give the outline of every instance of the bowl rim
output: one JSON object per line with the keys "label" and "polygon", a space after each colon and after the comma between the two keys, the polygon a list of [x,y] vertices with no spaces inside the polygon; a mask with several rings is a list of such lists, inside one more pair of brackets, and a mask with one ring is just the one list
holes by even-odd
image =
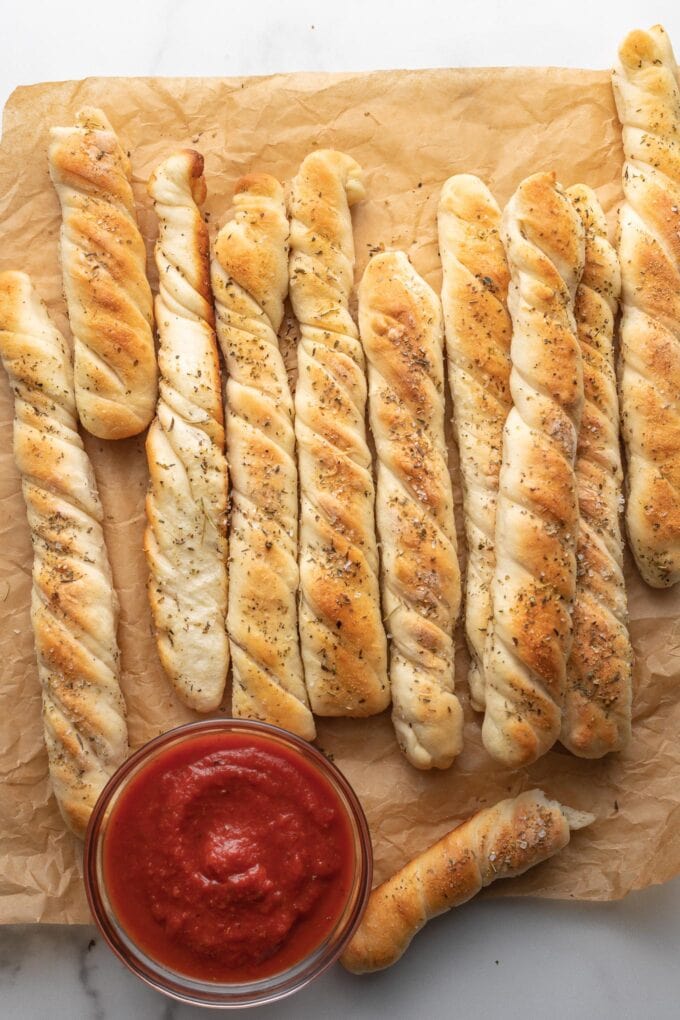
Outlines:
{"label": "bowl rim", "polygon": [[[179,1002],[208,1008],[237,1009],[272,1004],[298,992],[322,975],[336,962],[356,931],[365,910],[371,890],[373,867],[372,843],[368,823],[357,794],[344,774],[319,748],[288,730],[257,720],[226,718],[210,718],[182,724],[158,735],[133,752],[111,776],[96,801],[86,831],[83,855],[83,877],[88,904],[97,929],[110,949],[125,966],[149,987]],[[189,740],[211,730],[242,731],[282,743],[305,757],[329,782],[338,800],[342,803],[352,827],[356,854],[354,882],[345,908],[334,928],[317,947],[296,964],[277,974],[248,983],[221,984],[217,982],[203,982],[166,967],[147,955],[131,938],[117,919],[112,918],[104,903],[98,865],[107,812],[114,797],[167,746]],[[244,989],[242,999],[229,1001],[229,990]],[[337,929],[351,903],[351,909],[338,938]],[[324,949],[314,967],[309,964]],[[166,981],[173,980],[172,988]]]}

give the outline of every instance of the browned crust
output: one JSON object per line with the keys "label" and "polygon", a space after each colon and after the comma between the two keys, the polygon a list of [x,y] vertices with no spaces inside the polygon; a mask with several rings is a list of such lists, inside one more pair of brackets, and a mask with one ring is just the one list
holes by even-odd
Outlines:
{"label": "browned crust", "polygon": [[0,353],[15,395],[14,450],[28,516],[34,555],[31,616],[42,691],[44,727],[51,781],[63,817],[77,835],[83,836],[92,808],[105,783],[128,751],[116,640],[117,605],[101,526],[102,514],[93,473],[77,431],[70,361],[64,340],[53,327],[27,276],[20,273],[0,273]]}
{"label": "browned crust", "polygon": [[287,728],[308,740],[314,739],[315,727],[306,692],[298,640],[296,601],[299,581],[297,562],[298,502],[292,399],[277,336],[288,286],[288,223],[282,185],[269,174],[248,174],[236,183],[233,216],[218,233],[213,264],[213,283],[217,308],[218,334],[227,365],[227,447],[232,485],[230,545],[232,567],[227,621],[233,668],[232,713],[238,717],[255,718]]}
{"label": "browned crust", "polygon": [[619,247],[623,288],[622,305],[620,390],[622,425],[628,460],[626,521],[632,550],[644,581],[655,587],[669,587],[680,579],[680,368],[680,89],[671,43],[660,25],[647,31],[635,30],[626,37],[619,50],[619,63],[613,73],[614,92],[623,132],[625,161],[623,179],[625,200],[619,216]]}
{"label": "browned crust", "polygon": [[363,194],[358,163],[343,153],[322,149],[305,158],[291,188],[291,235],[290,290],[293,307],[300,324],[295,418],[301,498],[300,561],[300,638],[310,701],[315,714],[365,716],[384,710],[389,701],[386,665],[386,641],[380,613],[371,457],[365,439],[364,409],[366,400],[363,353],[349,309],[349,297],[353,281],[354,247],[349,206]]}
{"label": "browned crust", "polygon": [[472,707],[481,711],[485,703],[483,657],[491,612],[490,589],[495,561],[494,537],[503,426],[511,404],[509,381],[511,325],[507,304],[509,270],[500,235],[501,211],[491,192],[479,178],[466,174],[452,176],[442,187],[438,211],[439,243],[443,271],[442,298],[446,331],[449,382],[453,403],[453,422],[459,454],[468,555],[465,606],[466,637],[471,656],[468,680]]}
{"label": "browned crust", "polygon": [[631,734],[632,652],[627,627],[627,608],[623,571],[623,548],[619,522],[622,479],[618,430],[618,406],[613,356],[613,330],[620,289],[619,263],[606,235],[606,219],[594,193],[580,184],[567,191],[586,228],[586,259],[582,280],[576,295],[575,316],[583,358],[585,404],[579,436],[576,465],[580,519],[577,553],[577,587],[573,615],[574,638],[569,663],[561,736],[562,743],[578,756],[593,758],[624,748]]}
{"label": "browned crust", "polygon": [[[278,287],[279,261],[278,252],[269,244],[260,244],[254,249],[246,233],[231,232],[228,224],[218,235],[215,245],[215,255],[225,272],[259,304],[264,307],[269,294]],[[251,195],[271,200],[258,205],[257,211],[252,213],[258,220],[257,229],[265,236],[278,232],[277,215],[274,203],[281,200],[281,185],[273,176],[262,173],[251,173],[239,179],[235,187],[234,197]]]}
{"label": "browned crust", "polygon": [[390,668],[394,723],[399,743],[410,763],[420,768],[448,768],[462,748],[462,710],[454,692],[454,659],[453,632],[460,606],[460,574],[457,560],[453,500],[444,432],[443,322],[438,297],[417,274],[403,252],[385,252],[370,259],[359,289],[359,314],[362,340],[369,367],[370,421],[378,455],[376,514],[382,549],[382,581],[383,609],[392,637]]}
{"label": "browned crust", "polygon": [[53,128],[49,150],[50,173],[62,206],[61,256],[65,290],[74,339],[76,397],[80,418],[87,430],[103,439],[123,438],[139,433],[147,426],[153,414],[156,392],[156,365],[152,330],[153,314],[151,293],[146,277],[146,250],[137,226],[130,177],[130,162],[102,111],[86,109],[77,114],[74,128]]}
{"label": "browned crust", "polygon": [[550,748],[559,735],[566,680],[566,666],[572,641],[571,612],[575,589],[578,510],[574,460],[583,399],[581,356],[573,316],[573,300],[584,262],[584,227],[554,175],[542,172],[523,181],[504,212],[504,239],[513,283],[508,300],[513,322],[511,386],[514,404],[506,420],[496,526],[496,568],[492,587],[493,625],[485,654],[486,710],[482,733],[486,749],[498,760],[511,767],[529,764]]}
{"label": "browned crust", "polygon": [[354,973],[364,973],[389,967],[401,957],[418,931],[432,918],[469,900],[484,887],[499,879],[517,876],[555,854],[569,842],[570,830],[568,821],[558,803],[546,800],[540,790],[533,790],[478,812],[447,834],[373,891],[359,928],[340,959],[344,967]]}

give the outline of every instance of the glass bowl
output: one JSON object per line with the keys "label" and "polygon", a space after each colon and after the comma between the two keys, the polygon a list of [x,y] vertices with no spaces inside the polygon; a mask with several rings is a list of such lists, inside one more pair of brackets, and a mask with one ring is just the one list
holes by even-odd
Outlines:
{"label": "glass bowl", "polygon": [[[254,721],[229,719],[203,721],[178,727],[149,742],[127,759],[110,780],[96,803],[86,834],[84,854],[84,874],[87,897],[96,924],[111,949],[128,968],[147,984],[174,999],[196,1005],[220,1008],[238,1008],[269,1003],[290,995],[308,985],[338,959],[359,924],[371,889],[372,869],[372,850],[368,826],[358,798],[341,772],[316,748],[302,739],[275,726]],[[346,814],[351,831],[354,854],[353,878],[346,903],[334,927],[319,945],[294,966],[270,976],[244,982],[226,984],[199,980],[169,968],[142,950],[127,933],[117,917],[107,893],[103,856],[108,824],[115,811],[116,803],[133,779],[161,754],[197,737],[219,733],[237,733],[240,737],[251,734],[260,742],[265,740],[299,756],[328,783]]]}

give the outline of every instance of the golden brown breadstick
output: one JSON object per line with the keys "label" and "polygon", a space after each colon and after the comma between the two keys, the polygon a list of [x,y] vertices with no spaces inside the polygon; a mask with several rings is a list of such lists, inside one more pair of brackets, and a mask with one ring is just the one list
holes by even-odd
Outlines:
{"label": "golden brown breadstick", "polygon": [[146,275],[146,249],[137,225],[129,158],[103,111],[87,107],[77,113],[74,126],[51,128],[48,167],[62,208],[61,257],[64,288],[74,342],[74,384],[79,417],[86,429],[100,438],[119,439],[138,434],[149,424],[155,410],[157,374],[153,335],[153,303]]}
{"label": "golden brown breadstick", "polygon": [[566,191],[584,223],[586,236],[584,272],[576,294],[575,317],[583,361],[585,403],[578,440],[576,467],[580,515],[577,551],[577,581],[573,615],[573,642],[567,669],[567,682],[560,741],[578,756],[593,758],[621,749],[629,740],[631,725],[632,652],[627,625],[627,602],[623,571],[623,546],[620,524],[623,477],[619,444],[618,405],[613,346],[614,321],[620,292],[620,275],[617,255],[607,239],[605,216],[593,191],[581,184]]}
{"label": "golden brown breadstick", "polygon": [[572,634],[571,610],[576,586],[576,545],[579,517],[574,463],[583,401],[582,361],[572,307],[584,260],[584,225],[552,173],[538,173],[522,182],[503,213],[503,235],[511,276],[508,302],[513,322],[511,386],[513,404],[505,424],[496,521],[496,564],[492,587],[492,626],[485,651],[486,707],[482,733],[485,747],[497,761],[511,767],[529,764],[547,751],[559,736]]}
{"label": "golden brown breadstick", "polygon": [[594,816],[573,810],[545,797],[542,791],[534,789],[478,812],[409,863],[373,891],[359,927],[341,958],[342,965],[356,974],[387,968],[401,957],[414,937],[430,919],[469,900],[486,886],[499,879],[515,877],[551,857],[569,843],[570,831],[590,824]]}
{"label": "golden brown breadstick", "polygon": [[284,727],[311,741],[316,733],[304,682],[297,627],[298,566],[297,562],[298,494],[292,397],[277,335],[283,318],[288,282],[288,226],[283,187],[269,174],[249,174],[237,183],[234,196],[234,216],[218,233],[212,267],[212,279],[216,305],[218,336],[226,364],[227,449],[232,485],[230,540],[231,569],[228,620],[233,668],[232,712],[235,716],[260,719]]}
{"label": "golden brown breadstick", "polygon": [[44,730],[51,781],[64,820],[82,838],[98,795],[117,767],[124,761],[128,750],[125,708],[120,686],[119,652],[116,638],[118,609],[102,526],[103,514],[92,467],[78,432],[71,360],[68,349],[25,273],[7,271],[0,275],[0,354],[15,396],[14,455],[21,478],[33,548],[33,578],[31,614],[42,694]]}
{"label": "golden brown breadstick", "polygon": [[623,40],[613,78],[613,89],[623,132],[624,155],[623,186],[625,199],[619,215],[619,255],[622,277],[622,296],[620,390],[623,435],[626,447],[628,493],[626,519],[631,547],[643,579],[653,587],[668,587],[680,580],[680,88],[677,66],[668,36],[659,25],[647,31],[634,30]]}
{"label": "golden brown breadstick", "polygon": [[386,639],[381,616],[371,457],[365,430],[366,388],[364,355],[349,308],[354,266],[354,247],[350,206],[364,196],[360,167],[350,156],[327,149],[307,155],[291,185],[290,296],[300,329],[295,407],[295,425],[300,483],[300,589],[299,624],[306,683],[313,712],[320,715],[368,716],[381,711],[389,704]]}
{"label": "golden brown breadstick", "polygon": [[483,712],[485,701],[483,654],[491,617],[491,586],[495,562],[495,527],[503,428],[511,405],[510,386],[510,354],[511,324],[507,306],[509,273],[500,233],[501,211],[487,186],[478,178],[464,173],[450,178],[442,188],[438,212],[439,245],[443,271],[442,298],[445,325],[449,381],[453,403],[453,420],[459,454],[467,546],[467,561],[465,595],[465,631],[471,659],[468,677],[472,707]]}
{"label": "golden brown breadstick", "polygon": [[404,252],[385,252],[370,259],[359,288],[359,315],[361,338],[368,364],[370,421],[377,452],[376,516],[381,543],[383,608],[391,640],[390,669],[393,709],[392,717],[399,745],[412,765],[421,769],[448,768],[462,749],[463,713],[454,691],[454,630],[460,607],[460,574],[457,555],[452,489],[444,430],[443,322],[439,298],[414,270]]}

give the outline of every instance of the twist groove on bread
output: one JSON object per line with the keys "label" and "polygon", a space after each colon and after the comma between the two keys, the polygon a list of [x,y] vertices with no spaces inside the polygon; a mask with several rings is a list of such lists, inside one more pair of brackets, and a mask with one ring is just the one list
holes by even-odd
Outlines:
{"label": "twist groove on bread", "polygon": [[120,666],[116,635],[118,610],[102,527],[103,514],[92,467],[77,429],[72,367],[67,347],[25,274],[7,271],[0,274],[0,354],[14,394],[14,457],[21,476],[33,548],[33,577],[31,615],[42,694],[44,730],[52,786],[64,819],[76,834],[83,837],[95,800],[128,751],[124,703],[119,683]]}
{"label": "twist groove on bread", "polygon": [[667,35],[659,25],[647,31],[631,31],[620,47],[618,64],[613,73],[613,90],[623,131],[624,162],[623,177],[624,202],[619,215],[618,244],[622,281],[620,392],[622,425],[628,464],[626,521],[631,547],[643,580],[655,587],[668,587],[680,580],[680,90],[677,67]]}
{"label": "twist groove on bread", "polygon": [[341,958],[342,964],[353,973],[363,973],[389,967],[401,957],[415,936],[430,919],[469,900],[494,881],[517,876],[553,856],[569,843],[571,830],[582,828],[594,821],[592,815],[573,810],[545,797],[542,791],[535,789],[476,813],[406,865],[392,877],[373,890],[359,928]]}
{"label": "twist groove on bread", "polygon": [[231,571],[228,622],[233,668],[233,715],[259,719],[282,726],[311,741],[316,732],[306,692],[298,640],[296,603],[299,579],[297,560],[298,504],[292,398],[277,335],[282,322],[288,283],[288,226],[283,189],[277,180],[266,174],[251,174],[237,182],[234,198],[234,218],[221,229],[216,242],[212,268],[219,340],[227,365],[227,445],[232,486],[230,543]]}
{"label": "twist groove on bread", "polygon": [[510,407],[510,345],[512,329],[507,304],[509,273],[500,233],[501,211],[490,191],[480,179],[471,175],[458,175],[449,179],[442,188],[438,211],[439,246],[443,272],[442,295],[446,337],[449,382],[453,403],[453,423],[459,452],[467,546],[465,614],[466,637],[471,657],[468,679],[473,709],[483,711],[485,702],[483,656],[491,615],[490,589],[495,563],[495,524],[503,429]]}
{"label": "twist groove on bread", "polygon": [[511,276],[508,302],[513,322],[511,386],[513,404],[505,424],[496,521],[496,564],[492,587],[492,626],[485,651],[486,709],[482,733],[485,748],[495,759],[509,767],[525,766],[546,752],[559,736],[566,683],[566,667],[572,640],[571,611],[575,592],[578,507],[574,462],[583,403],[582,363],[572,306],[584,263],[584,228],[581,220],[552,173],[540,173],[523,180],[503,213],[502,230]]}
{"label": "twist groove on bread", "polygon": [[390,671],[394,724],[399,745],[411,764],[422,769],[449,767],[463,747],[463,713],[454,691],[454,630],[460,607],[460,574],[458,566],[451,480],[448,468],[444,424],[443,322],[439,298],[414,270],[404,252],[388,252],[370,259],[359,288],[359,331],[368,363],[370,423],[377,451],[376,516],[382,551],[382,588],[384,613],[391,636]]}
{"label": "twist groove on bread", "polygon": [[619,444],[618,407],[613,346],[614,323],[620,292],[620,274],[617,256],[607,239],[606,219],[593,191],[578,184],[566,192],[584,223],[586,243],[584,272],[576,294],[575,316],[583,363],[585,401],[578,441],[576,464],[580,519],[577,552],[577,579],[573,618],[573,643],[567,671],[567,683],[560,741],[574,753],[592,759],[623,748],[631,735],[632,652],[627,625],[627,602],[623,570],[623,545],[619,518],[622,505],[622,470]]}
{"label": "twist groove on bread", "polygon": [[55,127],[50,131],[49,169],[62,209],[61,260],[64,287],[74,344],[74,376],[76,401],[80,420],[88,431],[103,439],[119,439],[139,434],[150,422],[155,409],[157,372],[153,335],[153,302],[146,274],[146,249],[137,225],[132,187],[130,161],[105,115],[99,109],[85,108],[78,113],[73,127]]}
{"label": "twist groove on bread", "polygon": [[371,457],[365,433],[366,384],[364,355],[348,305],[353,282],[354,250],[350,206],[364,196],[360,167],[349,155],[322,149],[305,158],[292,184],[289,275],[292,306],[300,325],[295,420],[301,495],[299,623],[306,682],[313,711],[320,715],[366,716],[382,711],[389,703],[385,634],[381,619]]}
{"label": "twist groove on bread", "polygon": [[158,166],[147,186],[158,216],[159,232],[154,252],[160,281],[156,309],[159,332],[160,389],[156,416],[148,432],[146,448],[150,479],[146,502],[145,551],[150,573],[148,589],[160,662],[179,697],[191,708],[204,712],[214,710],[222,701],[229,662],[229,650],[226,632],[227,584],[226,558],[227,468],[224,452],[224,422],[220,373],[210,281],[208,232],[199,208],[206,196],[202,156],[190,149],[175,153]]}

